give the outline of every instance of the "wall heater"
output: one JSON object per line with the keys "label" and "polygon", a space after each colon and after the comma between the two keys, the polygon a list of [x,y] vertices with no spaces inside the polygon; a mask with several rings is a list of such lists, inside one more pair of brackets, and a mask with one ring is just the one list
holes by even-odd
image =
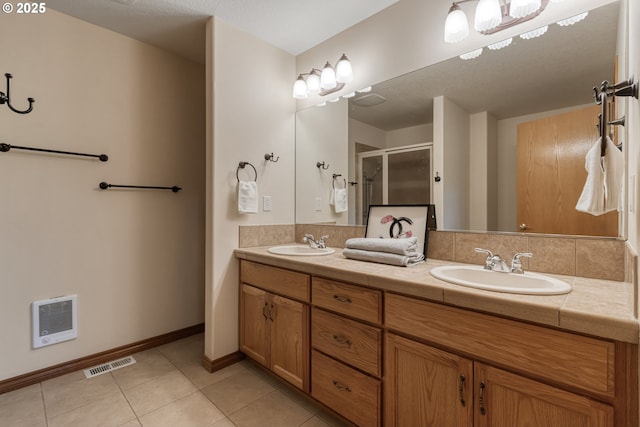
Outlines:
{"label": "wall heater", "polygon": [[73,339],[77,337],[77,295],[70,295],[32,302],[33,348],[37,348]]}

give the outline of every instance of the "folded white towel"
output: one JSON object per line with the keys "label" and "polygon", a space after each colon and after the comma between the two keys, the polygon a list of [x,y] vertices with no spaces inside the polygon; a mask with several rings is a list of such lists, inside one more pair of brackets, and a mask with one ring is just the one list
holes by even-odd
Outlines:
{"label": "folded white towel", "polygon": [[258,192],[257,183],[254,181],[247,182],[245,181],[238,181],[238,209],[239,213],[258,213]]}
{"label": "folded white towel", "polygon": [[587,172],[587,178],[582,192],[576,205],[576,210],[598,216],[613,210],[618,210],[620,206],[623,181],[624,163],[624,157],[609,137],[606,137],[606,145],[605,156],[601,158],[601,138],[597,141],[588,152],[585,158],[585,168]]}
{"label": "folded white towel", "polygon": [[424,255],[420,253],[412,256],[408,256],[390,253],[345,248],[342,252],[344,256],[351,259],[399,266],[411,266],[420,263],[424,261]]}
{"label": "folded white towel", "polygon": [[418,248],[417,241],[417,237],[411,237],[409,238],[388,239],[374,238],[354,238],[348,239],[345,243],[345,247],[351,249],[356,249],[383,252],[408,256],[413,256],[422,252],[422,248]]}
{"label": "folded white towel", "polygon": [[333,198],[333,202],[335,212],[338,213],[346,212],[348,208],[347,195],[347,188],[335,188],[332,192]]}

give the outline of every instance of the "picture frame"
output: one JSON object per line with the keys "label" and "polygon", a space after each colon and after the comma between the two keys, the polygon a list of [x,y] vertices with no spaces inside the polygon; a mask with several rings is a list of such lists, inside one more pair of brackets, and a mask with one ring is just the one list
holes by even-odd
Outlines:
{"label": "picture frame", "polygon": [[426,258],[428,246],[428,233],[430,229],[437,229],[435,209],[435,205],[431,204],[421,204],[419,205],[370,205],[368,213],[365,237],[370,238],[390,238],[417,237],[418,241],[418,247],[423,249],[423,253]]}

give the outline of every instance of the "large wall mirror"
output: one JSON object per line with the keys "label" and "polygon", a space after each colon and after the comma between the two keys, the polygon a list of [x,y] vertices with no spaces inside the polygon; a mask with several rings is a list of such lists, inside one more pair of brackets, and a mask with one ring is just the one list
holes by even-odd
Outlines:
{"label": "large wall mirror", "polygon": [[[570,176],[581,175],[585,152],[598,138],[597,113],[591,88],[606,80],[615,81],[619,33],[619,1],[591,10],[584,20],[570,26],[550,25],[546,34],[530,40],[514,38],[511,45],[498,51],[485,48],[479,57],[467,61],[456,57],[375,85],[370,93],[360,93],[350,99],[297,111],[296,118],[296,222],[304,223],[364,224],[367,200],[379,201],[390,200],[389,189],[413,187],[413,182],[391,183],[387,180],[395,174],[388,167],[400,170],[427,168],[407,179],[427,179],[419,193],[429,192],[430,201],[440,206],[439,228],[497,231],[519,231],[567,234],[620,236],[618,213],[610,213],[604,221],[613,225],[603,232],[600,225],[566,230],[542,229],[538,223],[531,230],[518,216],[527,204],[541,204],[532,199],[524,200],[530,191],[518,188],[518,181],[531,172],[523,172],[518,153],[518,135],[548,130],[551,140],[558,134],[559,127],[580,127],[583,148],[564,149],[557,141],[546,148],[548,165],[573,150],[580,160],[569,169]],[[561,172],[539,168],[545,175],[530,178],[530,188],[543,189],[546,203],[573,211],[577,200],[561,200],[549,192],[546,179]],[[332,188],[347,186],[349,205],[348,212],[336,213],[330,203]],[[405,160],[389,161],[393,153],[424,147],[434,149],[423,154],[396,156]],[[464,127],[448,119],[451,110],[462,117]],[[316,158],[331,166],[325,170],[314,167]],[[581,115],[579,126],[568,124],[576,114]],[[624,144],[623,131],[616,132],[616,142]],[[520,125],[536,123],[531,130]],[[565,214],[556,212],[551,215],[556,219]],[[463,142],[452,142],[465,134]],[[374,180],[380,188],[370,188]],[[624,113],[618,105],[618,116]],[[476,165],[479,157],[486,158]],[[530,164],[541,161],[529,159]],[[482,183],[480,192],[475,186]]]}

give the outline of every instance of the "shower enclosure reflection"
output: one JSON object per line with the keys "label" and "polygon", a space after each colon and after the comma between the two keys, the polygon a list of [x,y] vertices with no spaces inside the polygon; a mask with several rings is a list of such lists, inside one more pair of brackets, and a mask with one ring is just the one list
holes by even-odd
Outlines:
{"label": "shower enclosure reflection", "polygon": [[357,144],[357,161],[358,181],[361,185],[357,194],[357,221],[359,225],[367,224],[367,217],[370,205],[379,205],[432,204],[431,196],[432,192],[431,186],[432,150],[432,143],[426,143],[382,150],[375,150],[363,144]]}

